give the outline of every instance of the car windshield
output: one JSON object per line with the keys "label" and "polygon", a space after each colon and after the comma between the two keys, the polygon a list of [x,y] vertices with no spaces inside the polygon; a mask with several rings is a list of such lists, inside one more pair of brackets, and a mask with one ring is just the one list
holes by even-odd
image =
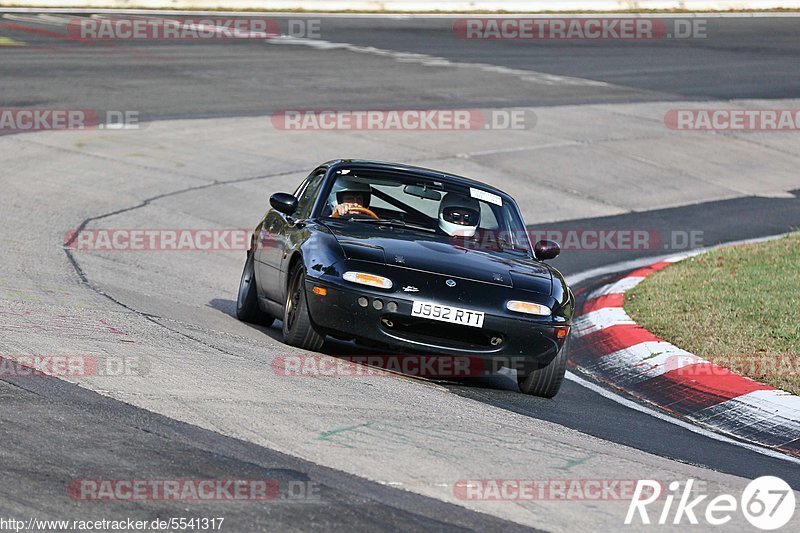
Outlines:
{"label": "car windshield", "polygon": [[448,238],[463,246],[487,251],[531,254],[530,244],[520,215],[515,205],[487,188],[462,185],[415,176],[381,172],[345,169],[337,171],[321,214],[324,217],[354,224],[365,224],[398,227],[411,231]]}

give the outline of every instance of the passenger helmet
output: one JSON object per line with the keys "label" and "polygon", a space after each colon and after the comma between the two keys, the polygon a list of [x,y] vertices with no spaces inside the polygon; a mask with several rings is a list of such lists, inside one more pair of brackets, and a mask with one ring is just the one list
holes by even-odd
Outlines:
{"label": "passenger helmet", "polygon": [[473,237],[480,222],[480,207],[479,203],[476,199],[450,192],[442,200],[439,207],[439,227],[450,236]]}

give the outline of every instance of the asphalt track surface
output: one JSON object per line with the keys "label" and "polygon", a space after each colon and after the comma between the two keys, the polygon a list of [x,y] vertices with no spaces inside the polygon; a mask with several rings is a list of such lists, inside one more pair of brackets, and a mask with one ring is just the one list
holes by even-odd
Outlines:
{"label": "asphalt track surface", "polygon": [[[257,115],[279,110],[309,107],[357,109],[423,107],[511,107],[584,103],[753,98],[795,98],[800,91],[800,67],[795,60],[800,54],[799,29],[795,18],[709,19],[705,39],[661,39],[633,42],[606,41],[578,42],[485,41],[460,39],[452,32],[452,19],[354,19],[332,17],[320,24],[319,39],[472,62],[606,82],[614,87],[553,87],[532,91],[522,83],[489,85],[469,83],[470,77],[448,71],[445,77],[435,66],[425,69],[398,66],[387,72],[384,62],[369,57],[337,52],[322,53],[302,47],[279,45],[265,47],[263,42],[217,42],[212,44],[184,41],[163,42],[115,41],[111,45],[60,40],[46,33],[31,32],[28,21],[4,20],[1,34],[27,42],[29,50],[2,54],[3,105],[20,107],[80,104],[93,109],[134,109],[143,111],[143,119],[216,116]],[[63,33],[63,26],[36,24],[32,27],[45,32]],[[220,98],[233,91],[236,98]]]}
{"label": "asphalt track surface", "polygon": [[[476,85],[464,69],[441,74],[435,67],[401,63],[389,69],[379,57],[345,50],[320,51],[311,47],[257,43],[120,43],[108,48],[55,38],[58,26],[3,19],[0,34],[27,46],[0,48],[1,106],[8,107],[139,109],[144,120],[250,116],[291,108],[517,107],[704,100],[796,98],[800,91],[800,23],[791,18],[727,19],[709,21],[709,39],[639,43],[586,43],[464,42],[447,33],[447,20],[324,19],[322,39],[432,56],[602,82],[607,85],[536,86],[486,78]],[[322,487],[320,503],[280,502],[258,508],[249,503],[204,503],[190,508],[195,516],[225,515],[230,530],[383,529],[424,530],[458,528],[510,530],[523,527],[494,516],[355,476],[258,445],[156,414],[58,379],[1,378],[3,455],[0,509],[4,514],[81,518],[179,516],[187,509],[179,502],[88,504],[65,498],[64,485],[77,477],[132,478],[268,478],[317,482]],[[774,474],[800,489],[799,465],[705,437],[628,408],[567,380],[555,401],[521,396],[511,380],[499,378],[469,384],[437,383],[450,392],[527,418],[532,426],[545,421],[671,460],[745,478]],[[791,196],[766,198],[747,196],[584,219],[569,218],[569,228],[648,228],[659,231],[702,230],[705,245],[776,234],[800,227],[800,179]],[[655,250],[566,253],[553,263],[567,275],[627,260],[663,254]],[[69,267],[92,282],[92,261],[85,273],[79,256]],[[217,308],[229,314],[234,294],[219,294]],[[138,299],[135,295],[111,292],[111,298],[123,305]],[[346,353],[348,348],[330,342],[326,353]],[[89,219],[106,213],[81,210]],[[3,341],[15,347],[12,331]],[[14,279],[3,279],[5,288],[14,287]],[[547,519],[537,525],[547,531]],[[273,327],[267,335],[281,336]]]}

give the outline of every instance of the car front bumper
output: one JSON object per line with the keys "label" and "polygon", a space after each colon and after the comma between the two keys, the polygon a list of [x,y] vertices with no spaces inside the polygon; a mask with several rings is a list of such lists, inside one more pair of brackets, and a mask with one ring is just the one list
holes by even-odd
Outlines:
{"label": "car front bumper", "polygon": [[[453,356],[482,361],[487,368],[515,367],[528,371],[548,364],[563,346],[569,325],[567,321],[512,318],[484,313],[483,328],[478,328],[411,316],[413,297],[401,298],[398,294],[347,284],[336,284],[316,279],[306,279],[306,293],[312,322],[321,330],[336,337],[370,341],[396,352]],[[326,291],[325,296],[313,292],[315,286]]]}

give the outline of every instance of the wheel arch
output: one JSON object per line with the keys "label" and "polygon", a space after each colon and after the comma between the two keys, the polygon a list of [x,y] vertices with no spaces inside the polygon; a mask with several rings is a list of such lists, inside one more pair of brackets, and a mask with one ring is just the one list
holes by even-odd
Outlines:
{"label": "wheel arch", "polygon": [[[303,253],[299,250],[295,250],[292,254],[289,260],[286,272],[287,273],[285,282],[284,287],[285,294],[287,294],[289,285],[291,282],[291,274],[297,264],[303,262]],[[303,264],[304,268],[305,266],[304,262]]]}

